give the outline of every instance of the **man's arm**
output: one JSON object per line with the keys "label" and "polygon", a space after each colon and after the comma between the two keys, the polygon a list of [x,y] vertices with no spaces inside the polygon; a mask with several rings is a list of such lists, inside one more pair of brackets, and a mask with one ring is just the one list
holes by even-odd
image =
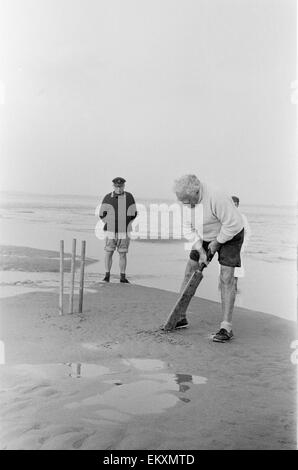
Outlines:
{"label": "man's arm", "polygon": [[103,199],[99,210],[99,214],[98,214],[100,219],[104,222],[104,220],[107,215],[107,209],[108,199],[108,195],[106,195]]}
{"label": "man's arm", "polygon": [[242,250],[246,249],[247,246],[250,238],[251,236],[251,229],[247,219],[245,215],[243,214],[241,214],[242,216],[244,227],[244,239],[242,247]]}
{"label": "man's arm", "polygon": [[193,219],[199,218],[195,221],[198,223],[200,222],[200,216],[196,213],[195,209],[184,208],[183,213],[183,224],[182,229],[184,238],[186,238],[192,245],[191,250],[197,250],[200,254],[200,263],[208,265],[207,259],[207,255],[203,247],[203,239],[201,234],[199,230],[195,226],[195,222],[194,224]]}
{"label": "man's arm", "polygon": [[214,197],[212,204],[212,209],[215,215],[221,223],[221,228],[216,240],[220,245],[225,243],[230,240],[243,229],[244,224],[242,218],[240,211],[236,208],[231,198],[223,194],[218,193]]}
{"label": "man's arm", "polygon": [[128,204],[127,215],[129,219],[129,222],[131,222],[136,218],[138,213],[137,212],[135,200],[132,194],[130,193],[128,193]]}
{"label": "man's arm", "polygon": [[183,210],[183,220],[182,231],[183,237],[189,241],[189,242],[194,244],[193,249],[199,250],[202,246],[203,239],[199,231],[195,226],[195,222],[199,223],[199,220],[196,220],[196,214],[195,209],[191,209],[188,207],[184,207]]}

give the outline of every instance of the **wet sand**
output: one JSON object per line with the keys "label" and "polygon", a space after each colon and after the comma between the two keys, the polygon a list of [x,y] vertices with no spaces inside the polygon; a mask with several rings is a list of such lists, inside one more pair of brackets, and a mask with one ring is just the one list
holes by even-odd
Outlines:
{"label": "wet sand", "polygon": [[[60,252],[50,250],[46,250],[20,246],[0,245],[0,267],[1,271],[39,272],[52,272],[59,273],[59,266]],[[70,272],[71,262],[71,253],[64,253],[64,272]],[[77,256],[75,266],[77,270],[80,264],[79,251],[80,247],[77,247]],[[98,261],[90,258],[85,258],[85,266]]]}
{"label": "wet sand", "polygon": [[[1,423],[0,444],[2,449],[188,449],[296,449],[296,370],[290,359],[292,351],[290,346],[295,337],[295,323],[274,316],[236,307],[233,326],[235,337],[229,344],[218,344],[211,341],[210,334],[218,329],[221,317],[220,304],[194,297],[189,308],[190,328],[166,334],[159,330],[177,297],[175,293],[133,285],[122,285],[116,282],[109,285],[99,283],[94,287],[96,292],[84,295],[84,314],[58,315],[58,294],[49,292],[30,293],[0,300],[1,324],[1,337],[5,345],[5,364],[0,366],[1,395]],[[65,307],[69,301],[65,295]]]}

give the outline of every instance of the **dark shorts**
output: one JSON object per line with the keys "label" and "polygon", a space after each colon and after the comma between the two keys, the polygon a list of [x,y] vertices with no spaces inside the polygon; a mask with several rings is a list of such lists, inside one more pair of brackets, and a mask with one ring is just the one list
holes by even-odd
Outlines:
{"label": "dark shorts", "polygon": [[[218,251],[218,260],[220,264],[224,266],[235,267],[241,267],[241,260],[240,253],[244,238],[244,228],[239,233],[235,235],[232,239],[222,245],[221,246]],[[200,257],[198,250],[191,250],[189,257],[193,260],[198,262]],[[210,241],[203,241],[203,247],[207,254],[209,242]]]}

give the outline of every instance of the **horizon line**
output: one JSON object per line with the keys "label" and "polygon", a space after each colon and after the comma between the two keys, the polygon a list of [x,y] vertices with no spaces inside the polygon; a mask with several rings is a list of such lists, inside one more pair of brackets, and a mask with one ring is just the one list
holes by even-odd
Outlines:
{"label": "horizon line", "polygon": [[[97,198],[102,196],[91,194],[85,194],[63,193],[50,193],[30,192],[18,190],[0,190],[0,194],[9,194],[29,196],[53,197],[57,198],[58,197],[68,197],[66,198],[74,197],[79,198],[77,197],[88,198]],[[298,206],[298,201],[293,204],[277,204],[255,203],[241,202],[241,206],[252,206],[275,207],[289,207],[294,208]],[[137,198],[140,200],[163,200],[172,201],[171,197],[157,197],[141,196]],[[173,200],[174,202],[174,197]]]}

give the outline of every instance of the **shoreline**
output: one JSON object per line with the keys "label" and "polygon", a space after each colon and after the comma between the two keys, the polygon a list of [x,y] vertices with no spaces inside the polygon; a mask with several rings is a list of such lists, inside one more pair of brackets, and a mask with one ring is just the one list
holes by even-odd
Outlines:
{"label": "shoreline", "polygon": [[[245,269],[247,273],[245,279],[239,279],[238,286],[240,290],[236,297],[235,305],[253,310],[257,310],[265,313],[294,321],[297,319],[295,289],[297,276],[295,263],[277,264],[258,261],[244,258]],[[0,252],[2,256],[2,267],[10,268],[0,271],[0,296],[3,298],[28,292],[59,289],[59,252],[55,250],[7,245],[0,245]],[[154,258],[159,255],[160,247],[156,246],[152,249],[149,245],[134,244],[129,255],[128,264],[128,277],[132,284],[156,288],[177,293],[179,289],[183,276],[186,259],[186,255],[181,247],[167,246],[168,251],[157,267]],[[88,239],[88,250],[91,257],[87,257],[85,271],[85,288],[90,290],[104,277],[103,249],[102,242],[98,251],[96,241]],[[220,296],[217,289],[218,263],[214,262],[209,265],[196,296],[220,303]],[[67,293],[69,282],[70,256],[68,252],[65,256],[65,287]],[[111,279],[118,283],[118,261],[116,254],[111,275]],[[141,259],[146,268],[145,272],[140,265]],[[2,255],[11,252],[8,257]],[[79,288],[76,280],[75,289]],[[100,253],[100,259],[96,258]],[[79,262],[77,257],[77,267]]]}
{"label": "shoreline", "polygon": [[[40,249],[25,246],[5,245],[0,245],[0,271],[38,272],[39,273],[48,272],[59,273],[59,266],[60,252],[52,250]],[[70,272],[71,264],[71,253],[65,252],[64,255],[64,272]],[[86,267],[98,260],[86,257],[85,262]],[[80,258],[80,254],[76,252],[76,258],[75,269],[79,269]]]}

